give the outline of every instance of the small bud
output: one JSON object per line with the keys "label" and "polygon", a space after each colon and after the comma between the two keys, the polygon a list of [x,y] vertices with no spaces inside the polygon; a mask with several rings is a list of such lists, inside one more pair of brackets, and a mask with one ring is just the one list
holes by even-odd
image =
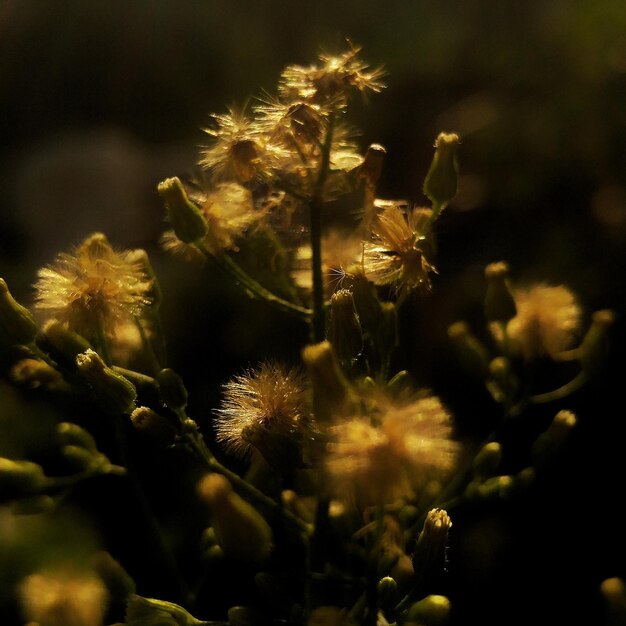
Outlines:
{"label": "small bud", "polygon": [[398,586],[395,580],[389,576],[385,576],[379,580],[377,586],[379,606],[384,610],[392,608],[396,603]]}
{"label": "small bud", "polygon": [[606,357],[608,350],[608,338],[609,330],[615,320],[615,313],[611,310],[601,310],[594,312],[592,318],[592,322],[579,348],[580,360],[583,371],[590,376],[594,375],[601,367]]}
{"label": "small bud", "polygon": [[471,331],[467,323],[462,321],[457,321],[448,328],[448,335],[454,345],[461,364],[467,372],[482,379],[486,377],[489,364],[489,355],[487,350],[484,346]]}
{"label": "small bud", "polygon": [[485,269],[485,275],[488,281],[485,299],[484,309],[487,321],[505,323],[509,321],[515,317],[517,312],[516,305],[507,283],[507,279],[509,275],[509,267],[507,263],[503,261],[489,264]]}
{"label": "small bud", "polygon": [[575,414],[567,410],[561,410],[556,414],[547,430],[540,434],[533,443],[531,449],[531,456],[534,468],[542,468],[548,465],[555,459],[557,454],[567,439],[570,432],[575,426],[577,421]]}
{"label": "small bud", "polygon": [[449,531],[452,525],[451,519],[444,509],[432,509],[428,513],[422,530],[417,541],[412,557],[413,567],[416,573],[423,579],[427,577],[436,577],[443,573],[445,569],[447,544]]}
{"label": "small bud", "polygon": [[4,457],[0,457],[0,492],[19,493],[33,493],[45,486],[47,479],[40,465],[29,461],[21,460],[12,460]]}
{"label": "small bud", "polygon": [[157,188],[159,194],[166,204],[169,221],[177,237],[185,243],[193,243],[202,239],[208,233],[208,224],[200,209],[190,201],[179,178],[173,177],[162,181]]}
{"label": "small bud", "polygon": [[175,371],[169,368],[165,368],[160,371],[156,377],[159,387],[159,395],[164,405],[173,410],[183,409],[187,405],[188,396],[187,391],[181,378]]}
{"label": "small bud", "polygon": [[136,390],[132,383],[112,369],[108,367],[96,352],[90,349],[76,356],[76,361],[79,372],[86,380],[95,393],[105,410],[115,413],[131,413],[135,406]]}
{"label": "small bud", "polygon": [[435,153],[423,186],[424,193],[434,205],[433,219],[436,219],[438,215],[456,195],[458,174],[457,151],[459,143],[459,136],[454,133],[440,133],[435,142]]}
{"label": "small bud", "polygon": [[150,408],[145,406],[135,407],[130,416],[131,422],[136,430],[152,438],[163,442],[170,441],[174,438],[175,431],[173,426],[169,423],[167,419]]}
{"label": "small bud", "polygon": [[386,150],[381,144],[371,144],[368,148],[359,171],[359,176],[364,179],[368,185],[374,187],[378,181],[382,172],[382,169],[386,154]]}
{"label": "small bud", "polygon": [[414,622],[422,626],[444,626],[449,623],[451,606],[449,599],[445,596],[439,595],[429,595],[411,606],[408,612],[407,618],[407,622]]}
{"label": "small bud", "polygon": [[207,474],[199,483],[197,488],[199,496],[209,505],[212,524],[219,544],[227,557],[254,562],[259,562],[268,557],[273,547],[272,540],[272,532],[270,526],[255,508],[234,492],[228,480],[219,474]]}
{"label": "small bud", "polygon": [[56,425],[57,438],[61,446],[70,445],[78,446],[92,452],[97,452],[97,448],[95,440],[90,433],[80,426],[74,423],[67,422],[63,422]]}
{"label": "small bud", "polygon": [[407,370],[402,370],[398,372],[388,381],[387,386],[392,395],[398,394],[398,395],[405,391],[411,390],[412,383],[410,375]]}
{"label": "small bud", "polygon": [[351,364],[357,359],[363,348],[362,329],[358,318],[352,293],[346,289],[341,289],[332,295],[330,303],[330,316],[328,334],[328,339],[332,344],[339,359],[342,363]]}
{"label": "small bud", "polygon": [[349,384],[342,371],[330,341],[325,341],[320,343],[306,346],[302,352],[302,357],[307,369],[313,390],[314,412],[317,420],[321,423],[328,423],[336,412],[344,410],[348,401],[350,392]]}
{"label": "small bud", "polygon": [[76,369],[76,357],[91,348],[89,342],[81,336],[67,329],[58,321],[52,320],[46,323],[36,337],[36,344],[45,352],[50,355],[55,362],[67,369],[73,371]]}
{"label": "small bud", "polygon": [[4,279],[0,278],[0,342],[8,345],[23,344],[28,344],[33,341],[37,330],[37,326],[33,316],[26,308],[18,303],[12,296]]}
{"label": "small bud", "polygon": [[132,593],[129,598],[126,611],[125,626],[145,626],[149,625],[168,626],[202,626],[204,623],[194,617],[183,608],[174,603],[155,599],[142,597]]}
{"label": "small bud", "polygon": [[508,475],[502,475],[500,476],[495,476],[486,480],[483,484],[478,487],[476,494],[478,498],[485,500],[498,500],[496,499],[506,500],[510,498],[514,491],[514,478]]}
{"label": "small bud", "polygon": [[476,456],[473,462],[473,472],[476,479],[484,481],[494,475],[501,461],[502,455],[501,445],[497,442],[490,442],[483,446]]}

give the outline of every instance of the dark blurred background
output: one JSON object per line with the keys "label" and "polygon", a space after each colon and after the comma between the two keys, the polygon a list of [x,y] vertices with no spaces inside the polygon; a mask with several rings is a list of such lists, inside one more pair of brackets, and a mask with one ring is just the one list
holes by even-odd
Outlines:
{"label": "dark blurred background", "polygon": [[[352,107],[351,123],[362,130],[361,148],[378,141],[389,151],[378,195],[425,202],[420,188],[432,154],[432,142],[441,130],[460,132],[461,183],[458,197],[439,222],[439,273],[432,298],[402,319],[408,338],[398,356],[398,366],[409,366],[420,383],[432,386],[456,410],[461,434],[488,428],[493,409],[480,393],[471,394],[440,348],[447,325],[460,317],[475,318],[482,305],[482,269],[487,262],[508,259],[515,280],[565,283],[578,294],[587,319],[593,310],[610,307],[619,313],[611,354],[602,376],[567,405],[581,414],[581,423],[560,463],[523,502],[481,512],[465,511],[456,521],[446,590],[455,602],[455,623],[504,624],[596,623],[602,609],[596,586],[607,576],[624,575],[624,517],[614,509],[623,494],[623,406],[620,402],[623,292],[626,233],[626,4],[621,0],[574,2],[567,0],[387,0],[331,1],[160,0],[108,1],[0,0],[0,272],[19,299],[29,304],[37,269],[96,229],[105,232],[116,247],[145,247],[151,254],[165,294],[163,312],[172,365],[183,374],[192,393],[192,409],[208,430],[209,411],[219,400],[219,385],[247,365],[269,356],[296,361],[308,331],[242,296],[217,275],[191,268],[159,251],[158,238],[164,228],[162,207],[155,191],[158,180],[192,173],[209,115],[273,89],[284,65],[312,63],[319,51],[342,52],[347,38],[363,47],[363,59],[386,68],[388,89]],[[513,452],[510,470],[520,469],[527,459]],[[155,581],[139,591],[147,595],[162,592]],[[539,411],[535,424],[550,419]]]}

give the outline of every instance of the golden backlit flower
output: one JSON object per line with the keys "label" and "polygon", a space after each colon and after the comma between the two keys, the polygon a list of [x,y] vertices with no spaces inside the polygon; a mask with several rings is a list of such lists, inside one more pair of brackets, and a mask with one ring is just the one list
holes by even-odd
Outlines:
{"label": "golden backlit flower", "polygon": [[273,453],[265,448],[275,445],[279,447],[291,440],[298,441],[308,429],[307,395],[302,374],[294,369],[289,370],[275,363],[262,363],[258,369],[236,376],[223,386],[224,395],[221,406],[216,412],[217,418],[216,425],[217,441],[223,443],[227,450],[238,456],[245,457],[251,452],[252,447],[257,447],[262,454]]}
{"label": "golden backlit flower", "polygon": [[70,254],[62,253],[58,255],[54,265],[41,269],[36,284],[36,307],[48,316],[65,324],[69,329],[90,339],[98,336],[100,331],[113,336],[117,326],[139,317],[150,303],[149,292],[152,284],[141,263],[129,260],[130,252],[115,252],[103,234],[97,233],[90,236]]}
{"label": "golden backlit flower", "polygon": [[28,622],[40,626],[102,626],[108,598],[108,593],[101,579],[94,574],[62,569],[38,572],[29,576],[22,581],[19,588],[19,595],[24,617]]}
{"label": "golden backlit flower", "polygon": [[[549,286],[541,283],[526,289],[513,289],[513,295],[518,313],[506,324],[506,331],[512,347],[520,352],[526,360],[547,356],[554,359],[562,352],[572,347],[580,329],[581,310],[573,293],[564,286]],[[497,339],[502,340],[502,328],[494,323],[491,327]]]}
{"label": "golden backlit flower", "polygon": [[306,67],[296,65],[288,66],[282,73],[279,88],[280,95],[287,100],[301,100],[310,101],[320,104],[344,100],[352,88],[362,92],[369,91],[379,92],[385,86],[381,81],[383,73],[380,68],[372,69],[358,57],[361,48],[352,45],[349,50],[340,55],[320,55],[320,64]]}
{"label": "golden backlit flower", "polygon": [[202,129],[215,140],[204,148],[199,164],[211,173],[216,180],[248,183],[257,177],[264,177],[285,158],[289,156],[280,146],[269,141],[269,137],[258,129],[254,121],[246,116],[244,112],[231,109],[228,113],[212,115],[216,127]]}
{"label": "golden backlit flower", "polygon": [[453,468],[458,446],[451,438],[452,431],[451,418],[439,399],[433,396],[414,399],[393,400],[382,396],[374,399],[370,406],[371,416],[357,416],[330,428],[333,442],[329,444],[326,465],[332,492],[341,499],[350,499],[358,505],[393,503],[401,499],[409,500],[417,496],[427,483],[442,478]]}
{"label": "golden backlit flower", "polygon": [[364,251],[364,267],[366,275],[376,284],[393,286],[400,292],[406,292],[417,288],[430,289],[430,273],[436,271],[429,259],[427,232],[426,227],[431,215],[431,210],[424,208],[413,208],[405,213],[400,202],[390,202],[376,201],[377,206],[383,210],[372,222],[372,240],[366,243]]}

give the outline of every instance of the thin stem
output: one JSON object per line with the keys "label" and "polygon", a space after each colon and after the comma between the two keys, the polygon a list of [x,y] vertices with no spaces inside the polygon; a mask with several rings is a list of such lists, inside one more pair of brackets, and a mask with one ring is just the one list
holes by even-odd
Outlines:
{"label": "thin stem", "polygon": [[277,296],[264,287],[243,270],[231,257],[226,254],[214,254],[205,246],[203,242],[198,242],[194,244],[205,256],[216,264],[221,270],[232,278],[253,296],[255,296],[271,304],[282,311],[295,315],[300,318],[308,321],[313,313],[310,309],[302,307]]}
{"label": "thin stem", "polygon": [[139,317],[135,317],[134,320],[139,332],[145,354],[149,362],[153,373],[156,374],[162,369],[151,342],[147,336],[141,320]]}
{"label": "thin stem", "polygon": [[324,284],[323,280],[321,247],[323,195],[326,179],[328,175],[330,162],[330,154],[334,129],[334,114],[329,117],[329,123],[324,142],[321,149],[321,157],[318,175],[309,206],[310,228],[310,240],[312,255],[313,308],[312,329],[312,338],[315,343],[324,341],[326,333],[326,309],[324,299]]}

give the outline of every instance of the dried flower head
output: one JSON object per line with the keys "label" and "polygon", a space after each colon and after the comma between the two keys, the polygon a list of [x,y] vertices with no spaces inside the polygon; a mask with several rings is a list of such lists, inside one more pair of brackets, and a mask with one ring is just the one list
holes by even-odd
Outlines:
{"label": "dried flower head", "polygon": [[53,318],[65,324],[69,329],[90,339],[96,337],[101,331],[113,337],[117,326],[142,316],[144,308],[150,304],[151,281],[140,263],[128,259],[130,252],[115,252],[103,234],[97,233],[88,237],[72,254],[64,253],[59,254],[53,266],[41,269],[38,274],[39,278],[35,285],[36,291],[36,307]]}
{"label": "dried flower head", "polygon": [[262,363],[259,368],[234,377],[223,386],[224,394],[221,406],[216,412],[217,418],[216,426],[217,440],[225,445],[227,450],[241,457],[247,456],[253,447],[271,445],[271,440],[278,441],[291,439],[298,440],[308,429],[307,395],[302,374],[296,370],[289,370],[274,363]]}
{"label": "dried flower head", "polygon": [[390,503],[403,499],[409,500],[417,496],[426,484],[434,479],[440,479],[451,470],[454,464],[458,446],[451,438],[452,427],[449,415],[438,398],[433,396],[415,399],[394,400],[381,396],[375,399],[370,408],[375,418],[358,416],[332,427],[333,443],[329,444],[326,466],[333,492],[340,498],[349,498],[360,505]]}
{"label": "dried flower head", "polygon": [[102,626],[108,598],[108,593],[101,579],[93,574],[62,569],[53,571],[43,571],[30,575],[21,582],[19,592],[24,617],[30,623],[46,626]]}
{"label": "dried flower head", "polygon": [[[563,286],[550,286],[540,284],[527,289],[513,289],[513,295],[518,313],[507,323],[506,328],[509,341],[528,360],[544,357],[557,358],[560,353],[570,348],[580,329],[581,310],[573,293]],[[497,339],[502,340],[502,329],[498,325],[492,324],[492,331]]]}
{"label": "dried flower head", "polygon": [[364,268],[367,275],[374,283],[384,285],[394,285],[399,292],[406,292],[417,288],[430,289],[430,273],[437,271],[428,259],[428,244],[426,227],[431,215],[430,209],[414,208],[404,213],[401,203],[376,201],[377,206],[383,210],[374,220],[372,226],[372,240],[366,244],[364,252]]}
{"label": "dried flower head", "polygon": [[271,142],[268,135],[260,131],[253,120],[247,117],[244,112],[231,109],[228,113],[212,115],[216,127],[202,129],[214,139],[213,144],[204,148],[200,165],[211,172],[216,180],[248,183],[257,177],[265,177],[282,160],[289,156],[279,145]]}
{"label": "dried flower head", "polygon": [[294,65],[287,67],[282,74],[279,89],[281,96],[287,100],[298,100],[311,101],[318,104],[345,100],[349,92],[353,89],[363,92],[367,91],[380,92],[384,86],[381,80],[383,73],[380,68],[372,69],[358,57],[361,48],[352,45],[348,51],[336,56],[324,54],[320,55],[320,64],[306,67]]}

